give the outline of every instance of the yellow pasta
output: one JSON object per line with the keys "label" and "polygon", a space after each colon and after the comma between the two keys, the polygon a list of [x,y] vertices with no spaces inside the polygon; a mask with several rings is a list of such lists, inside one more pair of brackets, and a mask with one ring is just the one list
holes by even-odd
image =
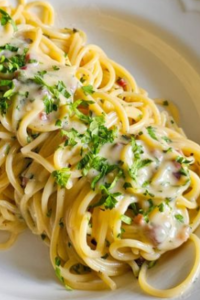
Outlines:
{"label": "yellow pasta", "polygon": [[[194,232],[200,223],[200,146],[187,139],[183,131],[178,125],[178,112],[174,105],[161,99],[151,99],[146,91],[140,88],[130,73],[107,57],[103,50],[94,45],[87,45],[85,32],[75,29],[58,29],[53,26],[54,10],[48,2],[37,1],[28,3],[21,0],[15,8],[0,0],[1,39],[0,45],[0,230],[9,232],[9,237],[5,242],[0,244],[0,249],[8,249],[27,226],[35,234],[40,235],[50,248],[50,260],[57,276],[67,289],[91,290],[116,289],[115,277],[132,270],[142,289],[148,294],[159,297],[176,297],[189,288],[199,273],[200,265],[199,253],[200,241]],[[175,288],[163,290],[150,286],[147,279],[147,271],[165,252],[178,248],[189,240],[194,243],[196,254],[193,267],[185,280]],[[160,105],[169,109],[159,110]]]}

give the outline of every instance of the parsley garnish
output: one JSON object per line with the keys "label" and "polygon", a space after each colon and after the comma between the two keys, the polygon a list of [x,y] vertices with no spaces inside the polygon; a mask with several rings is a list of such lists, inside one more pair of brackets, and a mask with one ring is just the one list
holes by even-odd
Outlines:
{"label": "parsley garnish", "polygon": [[162,203],[161,202],[158,206],[160,212],[163,212],[164,210],[164,204]]}
{"label": "parsley garnish", "polygon": [[10,23],[13,27],[14,31],[17,31],[17,27],[13,19],[12,18],[7,12],[2,9],[0,9],[0,12],[2,16],[1,21],[0,21],[2,26],[4,26],[8,23]]}
{"label": "parsley garnish", "polygon": [[[2,115],[5,115],[9,106],[10,98],[15,94],[14,89],[14,84],[12,80],[8,80],[4,79],[6,80],[0,80],[0,87],[3,87],[3,89],[4,90],[0,91],[2,94],[0,98],[0,110]],[[5,88],[7,88],[7,92],[6,90]]]}
{"label": "parsley garnish", "polygon": [[157,140],[158,140],[155,133],[155,128],[152,127],[152,126],[148,126],[150,127],[147,127],[147,131],[149,135],[150,135],[152,139]]}
{"label": "parsley garnish", "polygon": [[127,188],[132,188],[132,184],[128,182],[125,182],[123,186],[123,187],[126,191]]}
{"label": "parsley garnish", "polygon": [[43,78],[43,76],[48,72],[45,70],[41,71],[39,71],[37,72],[39,76]]}
{"label": "parsley garnish", "polygon": [[57,121],[56,119],[55,125],[59,127],[62,127],[62,122],[59,118]]}
{"label": "parsley garnish", "polygon": [[93,86],[91,85],[87,85],[89,86],[84,86],[80,88],[83,90],[83,91],[85,95],[90,95],[94,93]]}
{"label": "parsley garnish", "polygon": [[17,47],[13,46],[9,44],[5,44],[4,46],[0,46],[0,51],[3,50],[8,50],[12,52],[16,52],[20,49]]}
{"label": "parsley garnish", "polygon": [[136,141],[134,137],[131,137],[131,140],[132,150],[134,154],[134,158],[137,159],[141,158],[140,157],[140,154],[143,154],[144,152],[141,145],[137,145]]}
{"label": "parsley garnish", "polygon": [[64,188],[66,185],[70,177],[70,169],[68,168],[61,168],[63,169],[53,171],[52,174],[52,175],[55,179],[57,184],[62,188]]}
{"label": "parsley garnish", "polygon": [[171,139],[166,136],[163,136],[162,139],[168,143],[171,143],[173,141]]}
{"label": "parsley garnish", "polygon": [[176,156],[176,161],[181,164],[192,164],[193,162],[193,160],[189,160],[184,157],[180,156],[178,156],[177,158]]}
{"label": "parsley garnish", "polygon": [[45,108],[45,112],[48,114],[52,112],[53,111],[57,111],[58,108],[57,105],[52,98],[46,95],[43,100]]}
{"label": "parsley garnish", "polygon": [[57,71],[61,69],[57,66],[55,65],[51,67],[53,68],[53,70]]}
{"label": "parsley garnish", "polygon": [[142,160],[136,160],[128,171],[131,178],[132,178],[135,182],[137,177],[138,171],[138,170],[148,165],[153,162],[151,159],[146,159]]}
{"label": "parsley garnish", "polygon": [[99,206],[100,206],[104,205],[105,209],[110,209],[110,210],[114,208],[117,203],[118,202],[116,198],[119,196],[121,196],[121,193],[118,192],[114,193],[110,193],[109,190],[105,186],[101,185],[100,188],[102,195],[101,199],[96,203],[90,206],[92,208]]}
{"label": "parsley garnish", "polygon": [[150,269],[154,267],[156,265],[157,261],[156,260],[154,261],[150,261],[148,264],[148,269]]}
{"label": "parsley garnish", "polygon": [[126,224],[130,225],[132,223],[132,219],[129,217],[125,215],[121,215],[120,220],[121,218],[122,222],[124,222]]}
{"label": "parsley garnish", "polygon": [[169,153],[173,151],[173,150],[170,146],[168,149],[164,150],[163,149],[163,153]]}
{"label": "parsley garnish", "polygon": [[[3,55],[0,58],[0,72],[3,73],[13,73],[17,70],[25,66],[26,62],[26,54],[28,50],[26,47],[24,50],[24,53],[21,55],[17,54],[12,56],[9,58],[8,58]],[[7,44],[7,45],[1,47],[10,48],[8,49],[12,52],[16,52],[14,50],[18,49],[14,47]]]}
{"label": "parsley garnish", "polygon": [[77,140],[80,136],[78,132],[79,131],[76,131],[73,127],[72,129],[68,131],[64,130],[61,130],[61,135],[66,137],[68,138],[65,142],[65,146],[70,146],[72,147],[76,145],[77,143],[76,138]]}
{"label": "parsley garnish", "polygon": [[175,217],[179,222],[183,223],[184,221],[184,219],[182,215],[180,214],[176,214]]}

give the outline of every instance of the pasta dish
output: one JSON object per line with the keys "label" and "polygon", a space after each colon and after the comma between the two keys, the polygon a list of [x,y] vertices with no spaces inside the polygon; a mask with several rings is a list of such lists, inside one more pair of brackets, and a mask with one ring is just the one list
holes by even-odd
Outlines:
{"label": "pasta dish", "polygon": [[[35,1],[27,3],[22,0],[14,8],[4,1],[0,1],[0,141],[0,230],[8,232],[10,237],[0,245],[0,249],[7,249],[15,242],[18,236],[27,227],[49,245],[51,262],[57,276],[67,290],[75,289],[88,290],[116,289],[115,277],[131,271],[145,292],[156,297],[176,297],[189,288],[199,273],[200,265],[200,240],[194,233],[200,222],[200,146],[187,138],[177,122],[177,110],[171,102],[161,99],[151,99],[146,91],[140,88],[130,73],[108,57],[98,46],[86,43],[86,34],[80,30],[67,28],[59,29],[53,27],[54,17],[54,10],[48,2]],[[192,268],[186,279],[176,287],[164,290],[151,286],[148,282],[148,271],[164,253],[177,248],[188,241],[192,242],[196,252]]]}

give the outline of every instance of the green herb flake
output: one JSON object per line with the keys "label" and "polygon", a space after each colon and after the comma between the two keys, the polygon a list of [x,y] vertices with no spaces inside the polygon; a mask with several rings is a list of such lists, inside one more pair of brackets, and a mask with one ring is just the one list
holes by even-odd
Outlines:
{"label": "green herb flake", "polygon": [[120,220],[126,224],[130,225],[132,223],[132,219],[129,217],[125,215],[121,215],[120,219],[122,219]]}
{"label": "green herb flake", "polygon": [[162,138],[165,142],[170,143],[172,143],[172,140],[166,136],[163,136]]}
{"label": "green herb flake", "polygon": [[179,222],[184,223],[184,219],[182,215],[180,214],[176,214],[175,217]]}
{"label": "green herb flake", "polygon": [[165,204],[161,203],[158,205],[159,211],[160,212],[164,212],[164,205]]}
{"label": "green herb flake", "polygon": [[2,9],[0,9],[0,14],[1,12],[2,17],[0,21],[2,26],[4,26],[8,23],[10,23],[12,25],[15,32],[17,31],[17,27],[14,21],[10,15],[5,11]]}
{"label": "green herb flake", "polygon": [[63,169],[53,171],[52,174],[52,175],[55,179],[56,183],[62,188],[64,188],[66,185],[69,179],[71,174],[70,173],[70,169],[68,168],[61,168]]}
{"label": "green herb flake", "polygon": [[57,121],[56,119],[55,126],[62,127],[62,122],[59,118]]}
{"label": "green herb flake", "polygon": [[155,132],[155,128],[151,126],[149,126],[148,128],[147,126],[147,131],[151,138],[155,140],[158,140],[156,135]]}
{"label": "green herb flake", "polygon": [[61,265],[61,261],[59,257],[56,257],[55,260],[55,265],[59,267]]}
{"label": "green herb flake", "polygon": [[60,70],[61,69],[57,66],[55,65],[51,67],[53,68],[52,69],[56,71]]}
{"label": "green herb flake", "polygon": [[126,191],[127,188],[132,188],[132,184],[128,182],[125,182],[123,186],[123,187]]}
{"label": "green herb flake", "polygon": [[186,158],[181,156],[177,156],[179,157],[176,157],[176,162],[180,163],[181,164],[186,164],[186,165],[194,163],[193,162],[193,160],[189,160]]}
{"label": "green herb flake", "polygon": [[39,76],[43,78],[43,76],[48,72],[45,70],[41,71],[39,71],[37,72]]}
{"label": "green herb flake", "polygon": [[154,261],[150,261],[148,264],[148,269],[150,269],[154,267],[156,265],[157,261],[156,260]]}
{"label": "green herb flake", "polygon": [[85,95],[90,95],[94,93],[94,90],[92,85],[89,85],[85,86],[81,87],[81,88],[83,91]]}
{"label": "green herb flake", "polygon": [[170,153],[174,150],[170,147],[168,149],[164,150],[163,149],[163,153]]}

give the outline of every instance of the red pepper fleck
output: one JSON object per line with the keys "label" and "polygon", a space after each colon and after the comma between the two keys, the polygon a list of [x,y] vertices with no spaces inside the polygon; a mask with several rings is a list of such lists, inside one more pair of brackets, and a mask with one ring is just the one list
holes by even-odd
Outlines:
{"label": "red pepper fleck", "polygon": [[127,82],[122,78],[120,78],[117,80],[117,84],[123,88],[123,89],[126,88],[127,84]]}

